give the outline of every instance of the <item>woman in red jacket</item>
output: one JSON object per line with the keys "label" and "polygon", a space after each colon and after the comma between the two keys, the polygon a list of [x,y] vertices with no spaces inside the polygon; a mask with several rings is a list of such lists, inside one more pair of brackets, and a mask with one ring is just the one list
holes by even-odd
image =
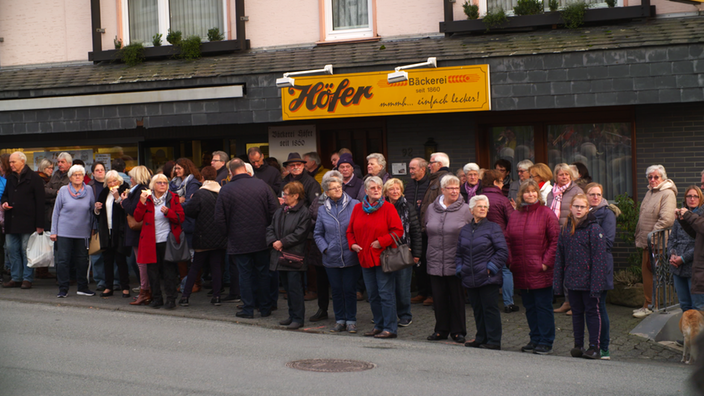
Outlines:
{"label": "woman in red jacket", "polygon": [[364,183],[366,194],[362,202],[354,207],[347,231],[347,238],[350,249],[357,253],[362,268],[364,280],[369,296],[369,300],[373,315],[375,327],[364,335],[379,338],[397,338],[397,316],[395,294],[395,277],[393,273],[384,273],[380,265],[380,254],[387,247],[393,245],[393,240],[389,233],[394,232],[399,238],[403,236],[404,231],[401,220],[394,206],[383,199],[383,182],[379,176],[371,176],[366,179]]}
{"label": "woman in red jacket", "polygon": [[559,234],[559,223],[553,212],[543,204],[538,183],[533,180],[528,180],[521,185],[516,201],[517,209],[511,216],[506,229],[506,240],[510,251],[509,265],[514,277],[514,287],[521,291],[523,303],[530,331],[530,342],[520,349],[524,352],[531,352],[543,355],[552,353],[552,346],[555,336],[554,314],[552,305],[553,291],[553,271]]}
{"label": "woman in red jacket", "polygon": [[[164,260],[167,239],[170,233],[174,233],[177,244],[181,235],[181,224],[185,217],[178,195],[169,191],[168,179],[162,174],[157,174],[151,179],[150,190],[143,190],[140,196],[140,200],[134,212],[134,217],[137,222],[143,221],[139,242],[137,262],[147,264],[148,273],[152,294],[152,300],[151,307],[156,308],[174,309],[176,305],[178,277],[177,263],[169,262]],[[164,301],[160,286],[163,278],[166,297],[166,304]]]}

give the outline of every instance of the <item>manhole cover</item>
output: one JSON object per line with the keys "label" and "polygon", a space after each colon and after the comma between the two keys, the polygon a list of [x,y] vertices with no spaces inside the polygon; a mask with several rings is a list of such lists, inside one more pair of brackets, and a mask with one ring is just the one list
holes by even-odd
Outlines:
{"label": "manhole cover", "polygon": [[351,372],[362,371],[374,368],[376,365],[372,363],[354,360],[336,359],[309,359],[305,360],[299,360],[286,363],[286,366],[291,368],[308,371],[321,372]]}

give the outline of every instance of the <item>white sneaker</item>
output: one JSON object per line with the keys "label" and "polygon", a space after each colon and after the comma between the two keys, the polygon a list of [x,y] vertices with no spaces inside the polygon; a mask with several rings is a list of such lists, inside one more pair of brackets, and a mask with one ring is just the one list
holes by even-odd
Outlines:
{"label": "white sneaker", "polygon": [[633,317],[638,318],[643,318],[653,313],[650,309],[646,308],[640,308],[633,313]]}

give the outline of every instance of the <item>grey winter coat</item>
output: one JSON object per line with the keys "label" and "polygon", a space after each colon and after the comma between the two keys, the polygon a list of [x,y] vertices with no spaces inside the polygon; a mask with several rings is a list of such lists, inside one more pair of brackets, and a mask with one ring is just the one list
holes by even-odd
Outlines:
{"label": "grey winter coat", "polygon": [[472,215],[467,204],[465,204],[460,196],[458,200],[444,209],[440,201],[445,197],[440,194],[428,208],[424,222],[426,231],[428,236],[428,245],[426,257],[427,263],[427,271],[429,275],[440,276],[456,276],[456,266],[455,259],[459,235],[462,228],[472,220]]}
{"label": "grey winter coat", "polygon": [[345,193],[337,202],[328,197],[318,209],[317,220],[315,224],[314,235],[315,242],[322,254],[322,262],[325,267],[336,268],[344,268],[359,265],[357,254],[353,251],[349,249],[346,233],[354,206],[360,202],[354,199]]}

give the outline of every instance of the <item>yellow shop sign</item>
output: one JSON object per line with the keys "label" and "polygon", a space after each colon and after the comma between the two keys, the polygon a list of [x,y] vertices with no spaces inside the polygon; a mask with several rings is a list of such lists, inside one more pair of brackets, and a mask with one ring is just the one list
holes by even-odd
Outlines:
{"label": "yellow shop sign", "polygon": [[282,104],[283,120],[292,120],[349,117],[476,111],[487,111],[491,109],[489,65],[470,66],[407,70],[408,74],[408,81],[390,84],[386,81],[388,72],[361,73],[327,76],[295,77],[295,87],[282,88]]}

